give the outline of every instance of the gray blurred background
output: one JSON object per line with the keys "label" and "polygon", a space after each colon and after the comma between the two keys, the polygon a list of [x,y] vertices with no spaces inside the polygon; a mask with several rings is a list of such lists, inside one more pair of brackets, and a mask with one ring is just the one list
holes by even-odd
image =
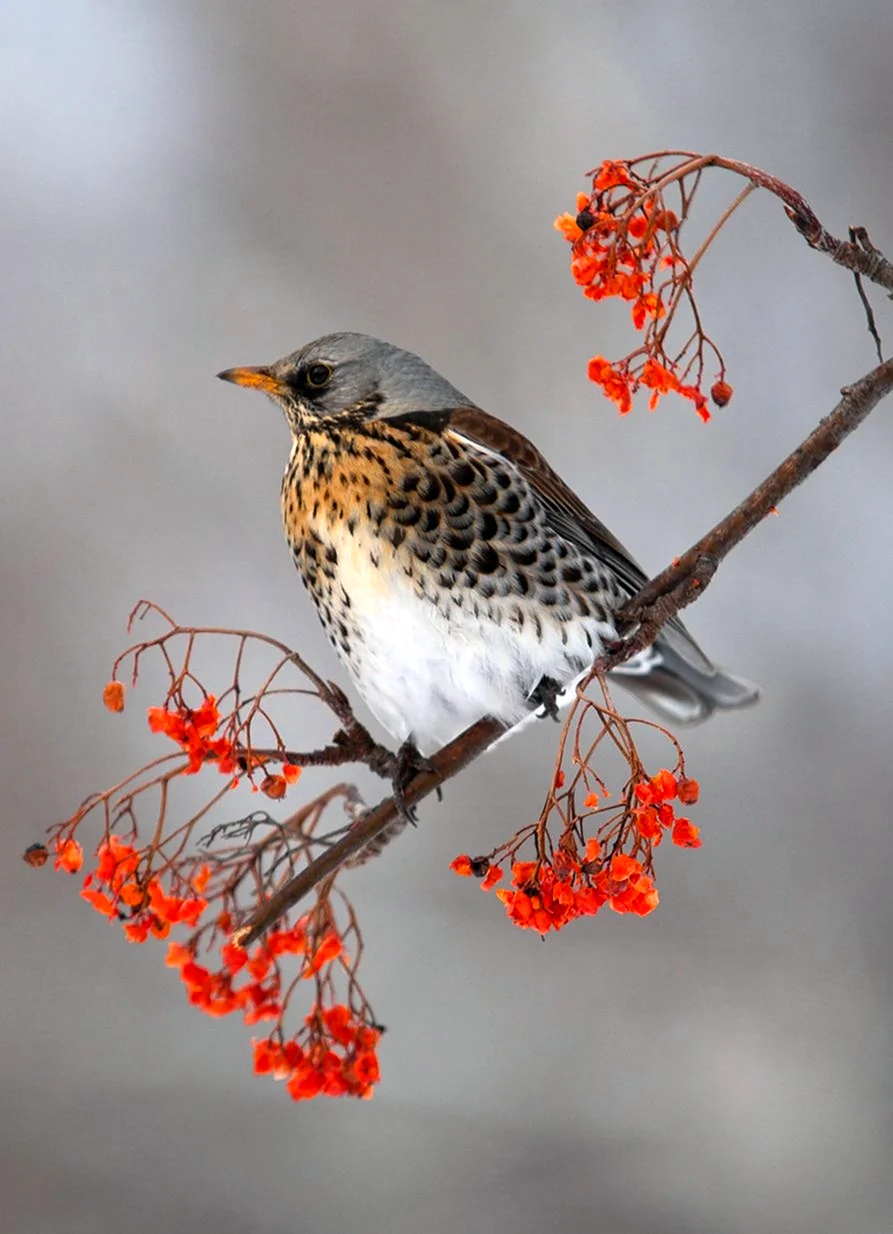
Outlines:
{"label": "gray blurred background", "polygon": [[[288,434],[271,406],[213,380],[223,366],[265,362],[330,329],[362,329],[418,351],[484,406],[523,428],[649,568],[662,567],[769,471],[874,359],[851,278],[805,248],[769,197],[753,198],[699,272],[702,305],[728,359],[735,400],[707,429],[682,402],[621,421],[585,376],[590,354],[620,355],[631,346],[626,311],[585,302],[567,276],[567,247],[550,226],[600,159],[669,146],[720,151],[761,164],[799,186],[838,235],[855,222],[893,251],[893,10],[887,0],[768,2],[415,3],[7,0],[0,17],[3,295],[2,576],[3,890],[2,1227],[6,1234],[113,1231],[285,1232],[710,1234],[890,1231],[891,1221],[891,644],[885,620],[893,594],[889,479],[893,442],[889,403],[726,564],[688,622],[711,654],[765,686],[761,708],[721,719],[686,736],[689,766],[702,782],[702,851],[660,851],[661,910],[646,921],[604,915],[540,944],[446,866],[457,852],[487,848],[531,813],[552,762],[554,729],[537,726],[489,756],[422,811],[422,826],[349,882],[366,925],[366,986],[389,1032],[382,1046],[383,1083],[373,1102],[290,1103],[279,1085],[251,1076],[248,1029],[192,1013],[158,947],[130,948],[77,898],[77,881],[25,869],[18,854],[48,824],[147,754],[141,695],[119,720],[98,704],[131,602],[150,595],[184,621],[259,627],[299,644],[324,671],[339,674],[281,542],[277,494]],[[891,306],[874,296],[888,345]]]}

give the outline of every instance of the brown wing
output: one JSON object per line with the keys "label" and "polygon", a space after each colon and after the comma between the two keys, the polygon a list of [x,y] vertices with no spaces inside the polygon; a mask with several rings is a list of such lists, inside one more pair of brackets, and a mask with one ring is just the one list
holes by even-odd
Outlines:
{"label": "brown wing", "polygon": [[594,553],[613,568],[634,594],[647,580],[645,573],[620,542],[601,521],[597,519],[582,501],[551,467],[539,450],[517,430],[480,409],[470,407],[455,410],[449,413],[445,426],[447,432],[453,431],[470,442],[498,454],[517,467],[538,494],[547,510],[550,523],[556,532],[589,554]]}
{"label": "brown wing", "polygon": [[[606,564],[613,570],[632,596],[647,582],[647,575],[619,541],[550,466],[538,449],[521,433],[497,418],[470,405],[445,413],[443,429],[504,458],[519,469],[543,502],[549,522],[556,533]],[[686,661],[702,673],[714,674],[716,670],[680,621],[676,619],[666,625],[662,635]]]}

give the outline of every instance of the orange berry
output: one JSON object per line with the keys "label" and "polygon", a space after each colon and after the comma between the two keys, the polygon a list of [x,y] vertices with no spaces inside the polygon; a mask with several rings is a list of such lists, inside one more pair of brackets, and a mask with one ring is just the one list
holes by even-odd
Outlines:
{"label": "orange berry", "polygon": [[125,698],[125,688],[123,683],[113,680],[108,683],[104,688],[103,693],[103,702],[107,709],[115,713],[119,713],[124,710]]}
{"label": "orange berry", "polygon": [[49,856],[49,852],[46,845],[38,842],[28,846],[23,855],[23,860],[29,865],[35,868],[39,868],[46,864]]}
{"label": "orange berry", "polygon": [[688,805],[694,804],[698,801],[699,795],[699,782],[694,779],[684,778],[679,781],[678,788],[678,796],[681,803]]}
{"label": "orange berry", "polygon": [[729,384],[722,380],[717,380],[711,388],[711,398],[715,405],[719,407],[725,407],[730,401],[733,394],[733,389]]}
{"label": "orange berry", "polygon": [[681,847],[695,848],[700,847],[702,842],[700,838],[699,828],[693,824],[686,818],[681,817],[676,820],[672,832],[673,843]]}
{"label": "orange berry", "polygon": [[267,775],[260,786],[260,791],[273,800],[280,800],[285,796],[287,789],[287,782],[284,776],[280,775]]}
{"label": "orange berry", "polygon": [[500,881],[503,876],[503,870],[497,865],[491,865],[488,870],[480,885],[482,890],[488,891]]}

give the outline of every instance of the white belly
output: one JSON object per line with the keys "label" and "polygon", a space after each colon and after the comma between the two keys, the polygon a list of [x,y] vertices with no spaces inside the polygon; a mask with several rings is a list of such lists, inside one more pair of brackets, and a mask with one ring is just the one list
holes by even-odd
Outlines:
{"label": "white belly", "polygon": [[[384,727],[400,742],[410,737],[424,754],[432,752],[487,714],[512,726],[532,713],[528,697],[544,676],[566,684],[591,663],[609,629],[588,622],[592,647],[579,620],[564,625],[565,642],[558,621],[542,619],[542,638],[537,637],[529,619],[520,627],[505,608],[500,625],[490,616],[473,614],[469,606],[455,605],[450,597],[441,598],[440,607],[416,593],[411,582],[393,576],[377,593],[374,604],[353,612],[353,622],[361,638],[353,642],[351,658],[346,662],[365,701]],[[449,618],[441,611],[446,600]]]}

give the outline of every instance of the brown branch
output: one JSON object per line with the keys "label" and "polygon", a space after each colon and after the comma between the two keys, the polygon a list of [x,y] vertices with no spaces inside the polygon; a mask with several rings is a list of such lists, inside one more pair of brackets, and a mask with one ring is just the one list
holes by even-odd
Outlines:
{"label": "brown branch", "polygon": [[[879,364],[883,361],[883,347],[876,323],[873,310],[863,286],[861,273],[854,272],[854,279],[859,297],[866,315],[868,331],[875,345],[876,352]],[[880,252],[872,244],[864,227],[849,227],[850,240],[864,250],[876,254]]]}
{"label": "brown branch", "polygon": [[699,595],[724,557],[796,487],[821,464],[866,417],[882,398],[893,389],[893,359],[888,359],[856,383],[842,390],[842,398],[835,408],[816,428],[745,500],[669,567],[653,579],[627,605],[622,615],[627,621],[648,624],[657,621],[657,629]]}
{"label": "brown branch", "polygon": [[[783,181],[751,165],[717,156],[710,156],[710,163],[745,176],[759,187],[767,189],[782,200],[789,218],[799,232],[811,247],[830,256],[835,263],[863,276],[893,293],[893,264],[877,249],[864,247],[858,242],[840,240],[826,229],[802,195]],[[861,233],[865,229],[855,229]]]}
{"label": "brown branch", "polygon": [[[344,837],[326,850],[259,907],[244,926],[233,933],[232,940],[239,946],[248,947],[278,920],[281,916],[326,879],[377,839],[385,830],[398,821],[400,814],[395,798],[391,796],[385,799],[356,822]],[[490,718],[484,718],[466,730],[431,758],[432,770],[419,773],[404,790],[405,804],[410,807],[429,795],[447,780],[462,770],[507,730],[501,723]]]}
{"label": "brown branch", "polygon": [[[692,547],[633,597],[619,616],[620,622],[636,624],[632,636],[600,656],[593,667],[593,677],[609,672],[651,643],[660,628],[702,593],[725,556],[796,487],[822,463],[893,388],[893,359],[889,359],[851,386],[845,388],[837,406],[797,448],[742,503]],[[246,924],[234,933],[232,941],[247,948],[301,899],[376,840],[399,819],[399,809],[393,796],[383,800],[354,824],[345,836],[302,870],[253,913]],[[405,804],[413,806],[467,766],[507,731],[503,725],[489,717],[477,722],[432,757],[433,770],[418,774],[405,789]]]}
{"label": "brown branch", "polygon": [[389,748],[375,741],[369,732],[354,716],[345,700],[346,711],[342,709],[339,714],[345,726],[333,735],[331,744],[314,751],[300,752],[279,748],[250,749],[251,756],[265,760],[287,762],[299,767],[320,766],[338,766],[347,763],[361,763],[383,778],[393,778],[396,767],[396,756]]}
{"label": "brown branch", "polygon": [[[759,168],[744,162],[713,154],[699,155],[681,152],[668,152],[684,158],[685,162],[675,166],[658,181],[658,188],[712,165],[727,170],[750,180],[753,184],[770,192],[783,202],[788,217],[809,245],[818,251],[827,254],[835,263],[863,276],[893,294],[893,264],[873,245],[864,246],[858,237],[854,240],[844,241],[837,238],[826,229],[803,195],[783,181]],[[658,156],[651,154],[632,160],[636,164],[653,161]],[[864,233],[864,228],[856,228],[857,233]]]}

